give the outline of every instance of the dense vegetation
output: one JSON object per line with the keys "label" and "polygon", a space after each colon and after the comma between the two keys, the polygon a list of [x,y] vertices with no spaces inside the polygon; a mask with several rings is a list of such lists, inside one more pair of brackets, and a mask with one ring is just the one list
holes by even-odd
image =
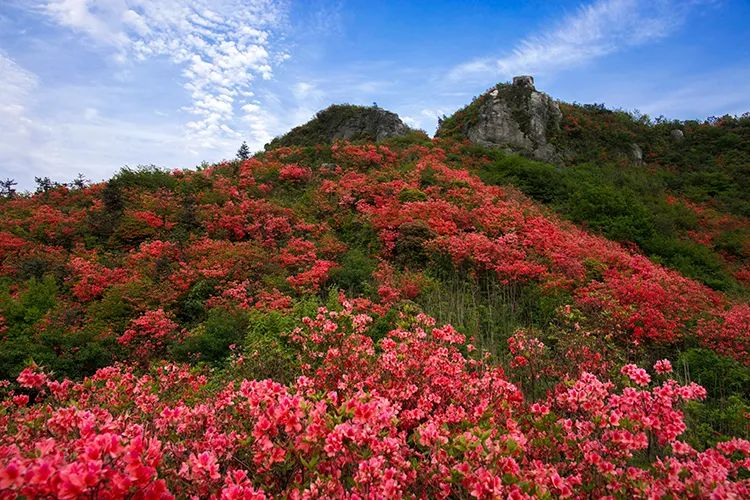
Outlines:
{"label": "dense vegetation", "polygon": [[[644,257],[640,252],[578,228],[506,184],[510,182],[604,234],[643,245],[661,233],[650,200],[639,198],[644,214],[616,193],[637,193],[612,170],[596,179],[586,164],[566,171],[449,140],[411,136],[371,144],[273,148],[250,159],[171,173],[152,168],[124,169],[106,184],[50,187],[32,196],[10,196],[0,201],[0,368],[1,388],[0,488],[7,496],[218,496],[232,498],[361,496],[366,497],[630,496],[750,495],[748,423],[750,401],[750,307],[712,281],[713,289]],[[737,289],[721,260],[714,273],[695,274],[704,281],[728,279],[730,293]],[[602,201],[626,214],[595,222]],[[662,210],[685,215],[691,202],[678,198]],[[671,237],[677,242],[688,228],[676,227]]]}
{"label": "dense vegetation", "polygon": [[397,115],[374,105],[370,107],[346,104],[336,104],[318,112],[312,120],[291,130],[287,133],[274,139],[266,145],[266,149],[294,146],[312,146],[330,144],[338,139],[344,139],[354,142],[368,142],[373,143],[384,138],[377,135],[385,130],[393,131],[399,130],[404,134],[416,132],[405,126]]}
{"label": "dense vegetation", "polygon": [[[746,298],[750,292],[750,142],[750,116],[713,118],[703,122],[693,121],[680,122],[609,110],[600,105],[579,105],[560,103],[563,118],[558,132],[550,128],[550,138],[566,160],[560,165],[547,164],[477,148],[474,156],[492,159],[477,172],[485,182],[514,185],[536,200],[549,205],[565,217],[613,240],[634,245],[651,258],[715,289]],[[479,110],[490,94],[484,94],[442,122],[437,136],[465,141],[467,128],[477,120]],[[496,87],[506,101],[512,103],[523,99],[531,90],[527,87],[500,84]],[[643,150],[644,163],[633,162],[630,153],[633,143]],[[519,111],[517,121],[524,124],[523,112]]]}

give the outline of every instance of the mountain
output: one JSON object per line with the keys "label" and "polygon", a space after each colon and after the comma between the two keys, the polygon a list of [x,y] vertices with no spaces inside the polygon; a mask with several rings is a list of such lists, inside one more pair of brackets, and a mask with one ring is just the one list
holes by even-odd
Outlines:
{"label": "mountain", "polygon": [[366,142],[378,142],[391,137],[403,136],[413,131],[406,126],[396,114],[375,106],[371,107],[358,106],[345,104],[338,104],[319,111],[313,119],[302,125],[294,128],[288,133],[276,138],[266,145],[266,149],[287,146],[312,146],[318,144],[330,144],[337,140],[361,141]]}
{"label": "mountain", "polygon": [[[749,241],[742,199],[728,185],[711,192],[689,177],[742,179],[746,118],[677,123],[651,122],[601,108],[564,104],[539,96],[528,79],[490,92],[487,103],[444,120],[437,139],[402,130],[391,114],[378,108],[332,107],[251,158],[169,172],[155,168],[123,169],[107,182],[69,186],[47,184],[38,193],[0,198],[0,380],[1,395],[0,487],[11,496],[42,497],[108,496],[254,498],[279,497],[399,497],[706,496],[749,496],[750,309],[742,276]],[[543,130],[521,115],[544,108],[550,125]],[[643,163],[617,153],[631,143],[643,148]],[[551,164],[517,155],[552,149]],[[515,143],[498,139],[494,131],[510,130]],[[344,129],[367,133],[336,141]]]}
{"label": "mountain", "polygon": [[[656,119],[608,109],[601,105],[579,105],[556,101],[535,89],[530,77],[519,77],[511,84],[499,84],[442,122],[436,137],[470,141],[491,148],[490,162],[477,173],[487,182],[514,185],[533,198],[553,208],[561,215],[613,240],[634,245],[651,258],[719,290],[746,298],[750,292],[750,174],[750,116],[713,118],[703,122]],[[525,158],[546,158],[549,162],[531,162]],[[517,157],[507,156],[508,151],[518,153]]]}

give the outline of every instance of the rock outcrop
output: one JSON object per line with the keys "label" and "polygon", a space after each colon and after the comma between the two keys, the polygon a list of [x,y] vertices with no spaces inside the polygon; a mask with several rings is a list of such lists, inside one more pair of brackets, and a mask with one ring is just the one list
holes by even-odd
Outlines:
{"label": "rock outcrop", "polygon": [[550,96],[535,89],[533,76],[514,76],[512,84],[500,84],[488,91],[466,108],[449,119],[442,122],[437,136],[462,136],[478,144],[489,147],[499,147],[514,152],[518,152],[539,160],[550,162],[560,161],[561,154],[550,140],[559,133],[562,114],[558,105]]}
{"label": "rock outcrop", "polygon": [[633,142],[630,146],[630,159],[634,164],[639,165],[643,165],[643,153],[642,148],[637,144]]}
{"label": "rock outcrop", "polygon": [[390,137],[401,136],[413,132],[396,114],[375,106],[371,107],[348,105],[333,105],[323,110],[318,112],[312,120],[300,126],[296,127],[286,134],[275,139],[266,145],[266,149],[284,146],[311,146],[317,144],[331,143],[337,140],[343,140],[377,142]]}

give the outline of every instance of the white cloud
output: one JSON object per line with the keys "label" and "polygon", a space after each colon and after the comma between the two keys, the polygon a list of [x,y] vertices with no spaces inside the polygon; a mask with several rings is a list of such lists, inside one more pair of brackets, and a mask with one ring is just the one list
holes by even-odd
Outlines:
{"label": "white cloud", "polygon": [[23,166],[35,163],[32,157],[39,153],[32,147],[40,135],[45,135],[42,127],[32,119],[30,107],[33,103],[33,94],[37,88],[39,83],[37,76],[23,68],[0,51],[0,128],[3,132],[0,136],[0,166],[3,176],[16,177]]}
{"label": "white cloud", "polygon": [[316,85],[312,83],[300,81],[294,84],[291,89],[292,90],[292,94],[297,101],[314,100],[320,99],[323,95],[323,92],[319,89],[318,89]]}
{"label": "white cloud", "polygon": [[30,95],[38,85],[38,78],[32,73],[19,66],[16,62],[0,52],[0,118],[12,120],[17,120],[25,114],[25,103]]}
{"label": "white cloud", "polygon": [[404,116],[400,116],[401,120],[407,125],[413,128],[419,129],[421,126],[421,122],[411,116],[407,115],[402,115]]}
{"label": "white cloud", "polygon": [[[270,0],[47,0],[42,9],[55,22],[87,37],[95,43],[110,50],[114,60],[125,67],[122,74],[127,74],[127,65],[150,58],[165,57],[183,68],[184,87],[191,95],[191,104],[183,109],[194,116],[185,126],[190,140],[197,148],[221,149],[228,140],[235,140],[243,135],[236,129],[235,110],[251,92],[252,82],[259,78],[267,81],[272,77],[273,67],[287,57],[284,51],[275,50],[272,36],[286,21],[286,3]],[[261,129],[262,122],[256,119],[256,132],[269,135]]]}
{"label": "white cloud", "polygon": [[689,10],[696,5],[708,2],[699,0],[599,0],[581,7],[573,14],[566,16],[549,31],[528,37],[520,42],[509,55],[499,58],[480,58],[461,64],[450,71],[449,78],[453,80],[494,77],[508,77],[520,74],[547,74],[584,64],[595,59],[632,47],[659,40],[673,33],[684,21]]}
{"label": "white cloud", "polygon": [[[185,136],[184,127],[155,110],[152,116],[137,114],[130,118],[112,118],[90,103],[106,103],[118,99],[118,90],[71,86],[45,89],[39,77],[0,52],[0,174],[0,178],[10,177],[18,181],[20,189],[33,189],[34,177],[49,177],[57,181],[71,181],[79,171],[91,180],[102,180],[124,165],[155,164],[168,168],[190,168],[206,159],[217,161],[236,149],[239,140],[229,138],[234,132],[224,128],[217,120],[214,132],[223,136],[220,154],[194,146],[192,139]],[[266,123],[255,123],[254,128],[261,128]]]}

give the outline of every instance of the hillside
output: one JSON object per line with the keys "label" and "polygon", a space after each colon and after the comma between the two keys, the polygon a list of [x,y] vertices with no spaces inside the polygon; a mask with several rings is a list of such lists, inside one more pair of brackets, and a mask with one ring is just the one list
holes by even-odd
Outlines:
{"label": "hillside", "polygon": [[441,122],[437,137],[476,142],[476,130],[491,131],[495,142],[477,141],[486,146],[493,146],[493,152],[477,151],[476,156],[491,158],[478,173],[486,182],[514,185],[533,198],[551,206],[561,215],[613,240],[635,245],[649,257],[713,288],[746,298],[750,290],[750,222],[750,116],[713,118],[703,122],[656,119],[609,110],[600,105],[583,105],[555,102],[561,115],[542,134],[550,163],[529,162],[524,156],[538,157],[537,141],[517,141],[512,149],[520,157],[510,157],[499,150],[501,141],[515,138],[501,133],[487,110],[493,107],[503,110],[507,100],[516,114],[503,119],[522,130],[535,110],[522,104],[533,95],[543,95],[532,87],[509,84],[500,84]]}
{"label": "hillside", "polygon": [[513,188],[487,184],[475,175],[546,167],[462,142],[413,138],[374,144],[273,148],[247,161],[224,163],[192,171],[123,170],[107,183],[0,200],[0,375],[6,379],[0,455],[2,489],[27,496],[74,495],[104,487],[114,495],[134,493],[262,498],[277,495],[474,496],[600,494],[616,492],[625,496],[717,491],[747,495],[747,419],[750,408],[750,309],[746,304],[655,263],[633,250],[575,227]]}

